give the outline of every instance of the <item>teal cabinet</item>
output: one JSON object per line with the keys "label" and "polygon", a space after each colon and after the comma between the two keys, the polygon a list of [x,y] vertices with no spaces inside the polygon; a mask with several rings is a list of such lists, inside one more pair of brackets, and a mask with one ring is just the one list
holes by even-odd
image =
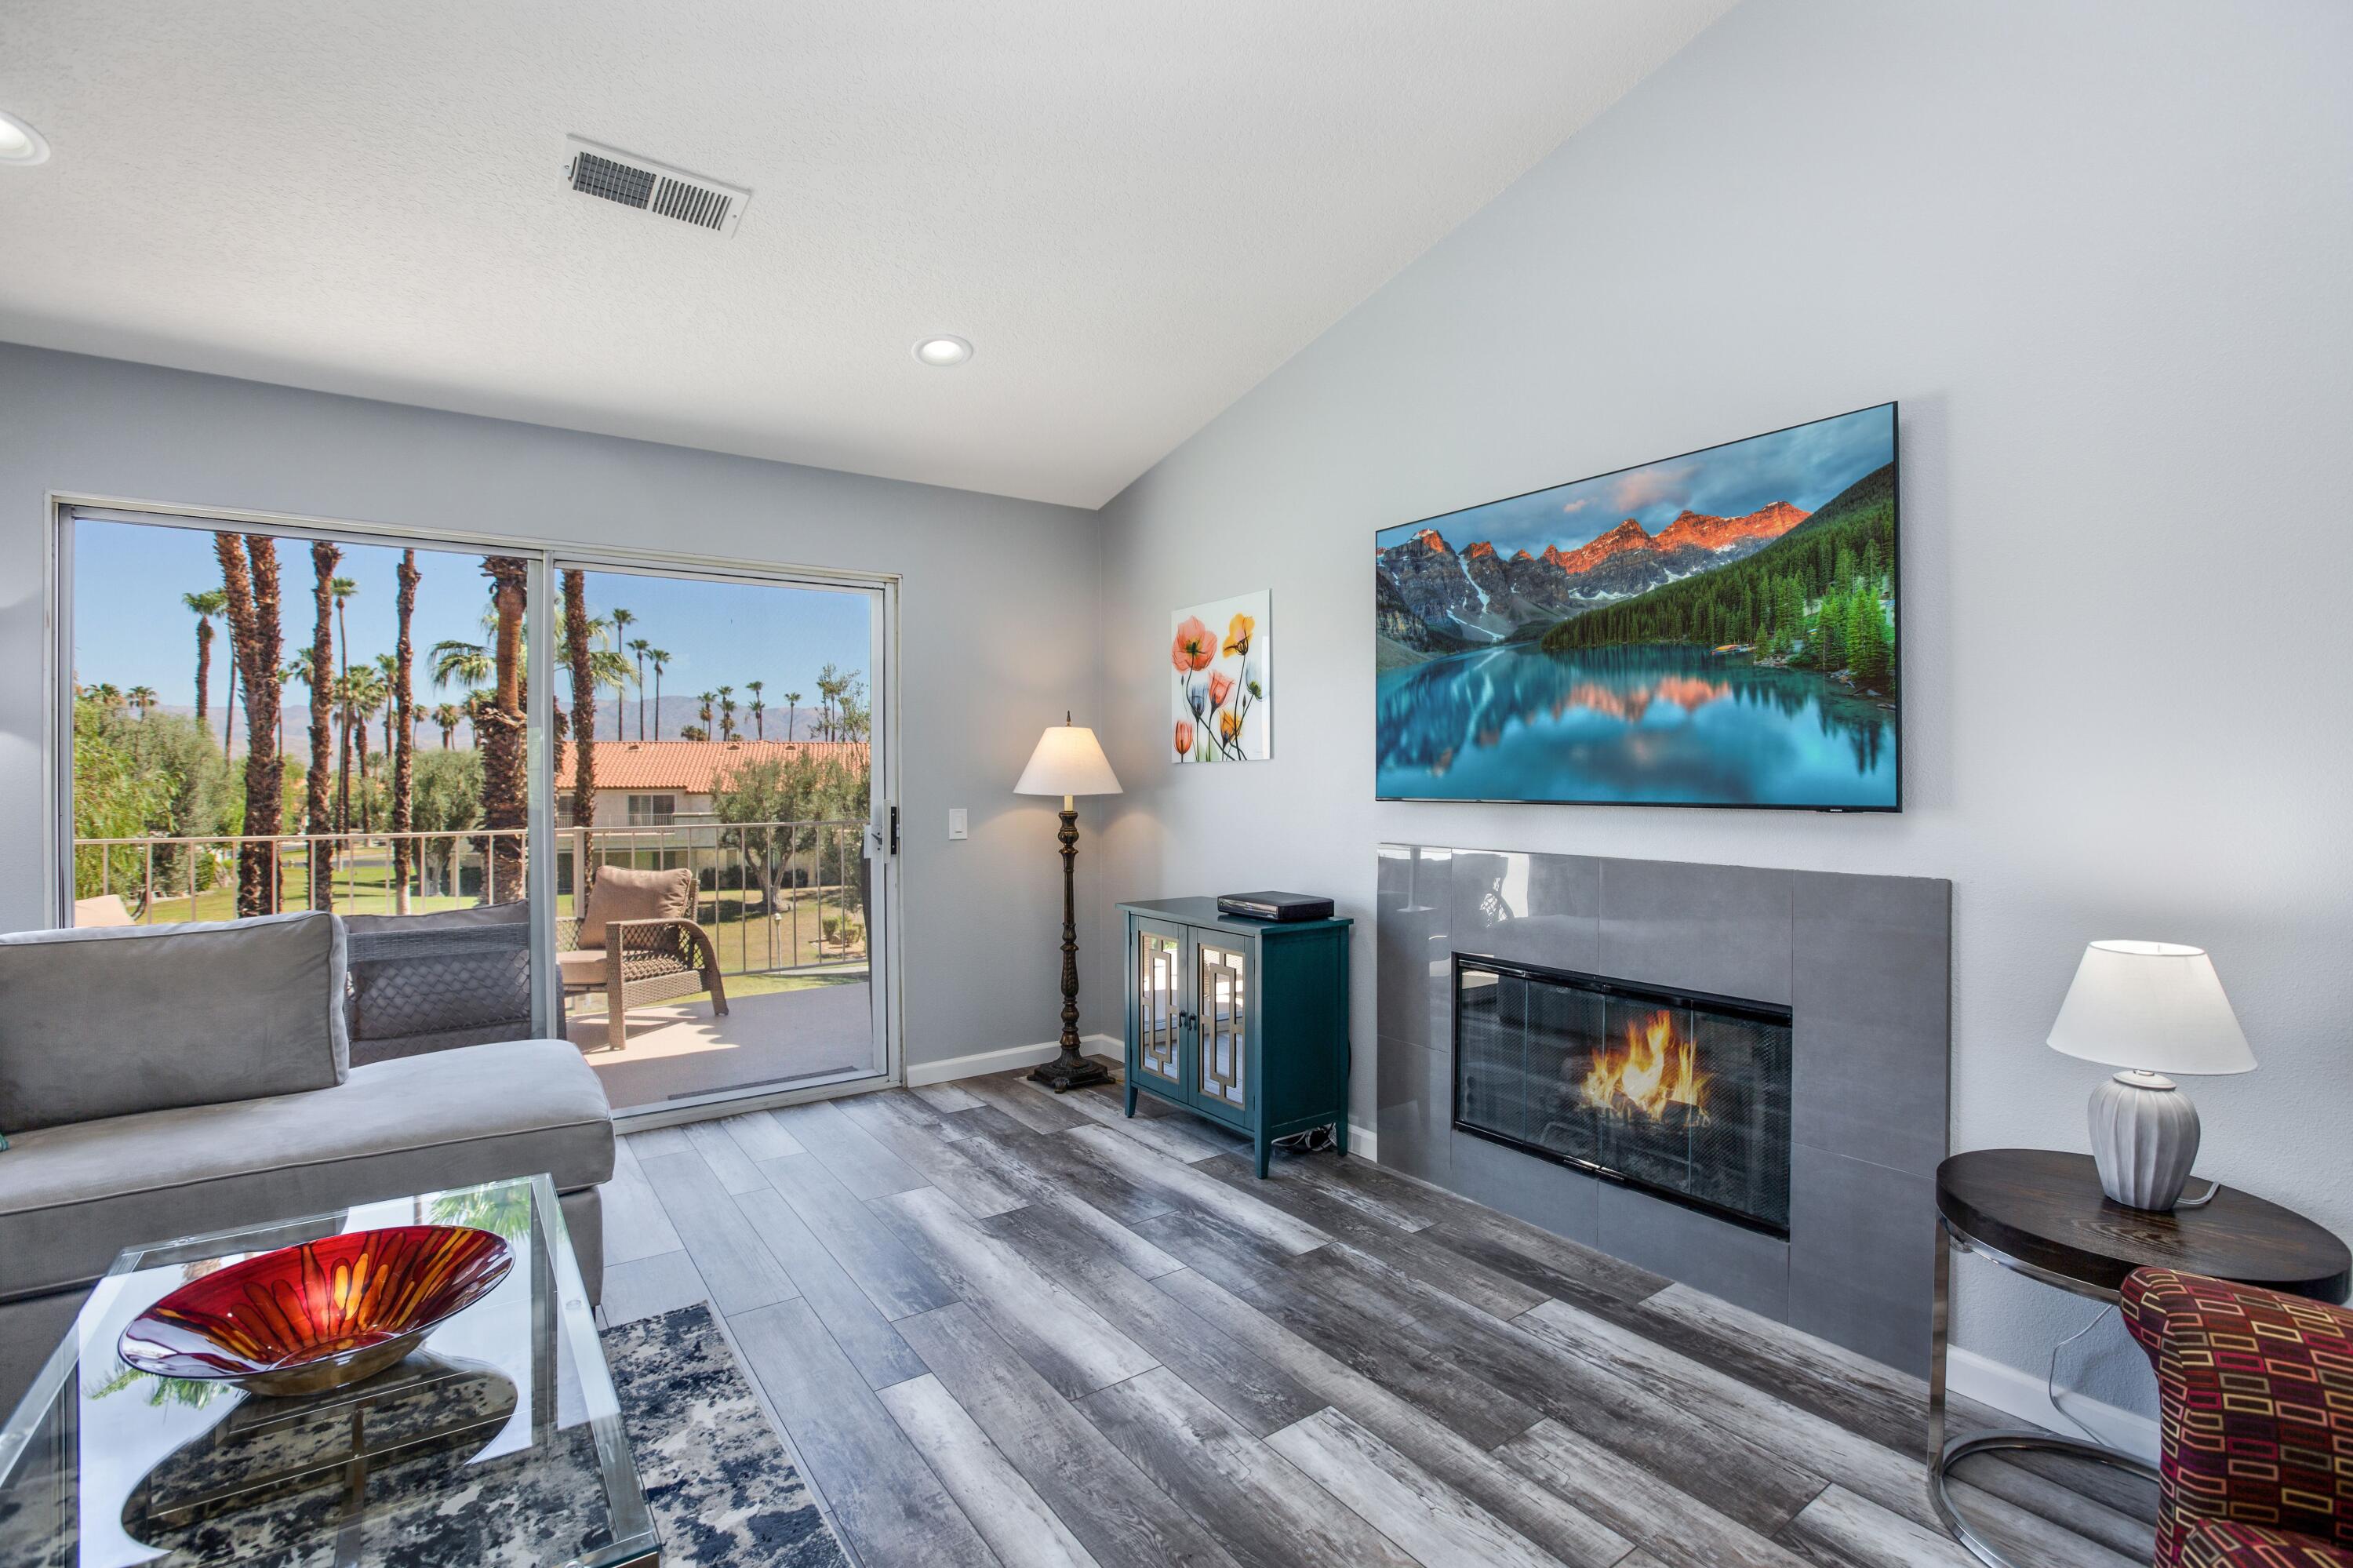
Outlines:
{"label": "teal cabinet", "polygon": [[1132,1117],[1142,1092],[1220,1122],[1252,1140],[1258,1174],[1266,1176],[1272,1139],[1328,1124],[1343,1155],[1347,1140],[1349,919],[1342,917],[1303,922],[1259,922],[1223,916],[1209,897],[1123,904],[1126,980],[1125,1073],[1127,1112]]}

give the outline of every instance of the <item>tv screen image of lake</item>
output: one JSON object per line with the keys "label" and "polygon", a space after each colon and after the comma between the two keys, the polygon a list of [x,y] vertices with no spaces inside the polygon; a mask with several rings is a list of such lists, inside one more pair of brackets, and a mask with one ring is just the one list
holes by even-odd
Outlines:
{"label": "tv screen image of lake", "polygon": [[1380,532],[1376,537],[1377,793],[1380,798],[1883,810],[1897,807],[1898,700],[1894,406],[1886,405]]}
{"label": "tv screen image of lake", "polygon": [[1759,666],[1744,657],[1663,645],[1555,654],[1532,642],[1455,654],[1380,676],[1378,792],[1384,798],[1866,807],[1887,804],[1894,797],[1895,732],[1887,713],[1812,673]]}

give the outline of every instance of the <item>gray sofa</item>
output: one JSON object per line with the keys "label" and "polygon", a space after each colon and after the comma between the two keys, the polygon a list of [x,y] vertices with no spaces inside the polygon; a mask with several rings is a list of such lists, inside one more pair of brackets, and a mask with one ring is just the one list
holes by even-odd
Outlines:
{"label": "gray sofa", "polygon": [[0,937],[0,1413],[12,1406],[122,1246],[512,1176],[551,1174],[592,1300],[601,1294],[602,1234],[597,1188],[614,1171],[610,1111],[596,1076],[569,1042],[534,1038],[442,1045],[353,1064],[347,938],[343,920],[320,912],[221,923],[27,933]]}

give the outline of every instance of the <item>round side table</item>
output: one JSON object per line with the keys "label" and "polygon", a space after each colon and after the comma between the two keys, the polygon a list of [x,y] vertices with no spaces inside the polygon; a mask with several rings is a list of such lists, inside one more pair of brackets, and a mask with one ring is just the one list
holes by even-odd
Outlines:
{"label": "round side table", "polygon": [[2134,1456],[2097,1444],[2030,1429],[2006,1430],[1946,1441],[1945,1432],[1950,1257],[1955,1247],[1984,1256],[2014,1272],[2078,1296],[2115,1304],[2126,1277],[2140,1266],[2169,1267],[2339,1304],[2353,1287],[2353,1254],[2331,1233],[2294,1212],[2224,1184],[2209,1205],[2163,1213],[2127,1208],[2105,1198],[2090,1155],[2015,1149],[1971,1151],[1948,1158],[1938,1167],[1928,1455],[1933,1505],[1953,1537],[1989,1568],[2011,1566],[1957,1511],[1947,1496],[1947,1473],[1960,1460],[1975,1454],[2031,1449],[2086,1458],[2156,1480],[2157,1470]]}

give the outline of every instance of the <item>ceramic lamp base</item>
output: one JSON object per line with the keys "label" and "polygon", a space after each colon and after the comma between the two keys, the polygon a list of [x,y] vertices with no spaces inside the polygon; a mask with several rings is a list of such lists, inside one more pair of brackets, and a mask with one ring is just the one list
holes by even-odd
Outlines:
{"label": "ceramic lamp base", "polygon": [[2189,1097],[2161,1074],[2127,1070],[2101,1082],[2089,1101],[2091,1144],[2104,1192],[2116,1203],[2146,1211],[2168,1212],[2174,1209],[2191,1171],[2200,1142],[2200,1118]]}

